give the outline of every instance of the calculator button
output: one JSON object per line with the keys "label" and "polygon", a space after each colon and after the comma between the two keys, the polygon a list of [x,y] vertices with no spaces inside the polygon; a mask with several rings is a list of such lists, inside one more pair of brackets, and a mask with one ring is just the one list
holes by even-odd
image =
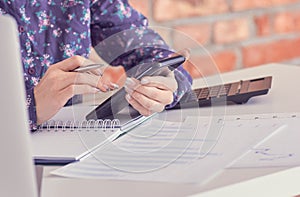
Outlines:
{"label": "calculator button", "polygon": [[194,92],[197,98],[198,98],[201,91],[201,89],[197,89],[195,90],[194,91]]}
{"label": "calculator button", "polygon": [[214,97],[218,97],[217,96],[219,92],[220,86],[213,86],[215,87],[211,87],[209,90],[209,96],[210,98]]}
{"label": "calculator button", "polygon": [[231,86],[231,84],[226,84],[222,86],[221,85],[220,90],[218,96],[221,97],[222,96],[226,96],[228,93]]}
{"label": "calculator button", "polygon": [[250,81],[243,81],[241,85],[240,93],[247,93],[248,92],[249,84],[250,86]]}
{"label": "calculator button", "polygon": [[206,99],[209,93],[209,89],[208,88],[204,88],[202,89],[201,90],[201,91],[198,97],[200,99]]}
{"label": "calculator button", "polygon": [[239,90],[238,87],[240,86],[240,82],[235,82],[237,83],[232,83],[232,84],[229,90],[228,95],[229,96],[235,95],[238,94]]}

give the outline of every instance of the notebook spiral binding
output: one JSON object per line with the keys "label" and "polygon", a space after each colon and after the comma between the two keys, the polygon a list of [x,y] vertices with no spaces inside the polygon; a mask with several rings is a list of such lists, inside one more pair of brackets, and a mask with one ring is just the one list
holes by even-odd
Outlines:
{"label": "notebook spiral binding", "polygon": [[119,120],[117,119],[109,120],[111,119],[106,119],[104,120],[101,119],[97,120],[92,120],[76,121],[72,121],[70,120],[65,122],[60,120],[50,120],[40,125],[38,130],[40,131],[42,130],[53,131],[63,130],[61,131],[71,130],[71,131],[84,129],[86,130],[93,129],[98,130],[96,129],[109,130],[107,129],[113,130],[117,128],[120,128],[121,124]]}

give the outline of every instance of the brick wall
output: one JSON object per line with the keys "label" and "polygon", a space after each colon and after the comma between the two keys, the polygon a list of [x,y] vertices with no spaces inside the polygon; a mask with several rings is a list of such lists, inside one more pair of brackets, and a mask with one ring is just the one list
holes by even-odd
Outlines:
{"label": "brick wall", "polygon": [[177,50],[187,47],[192,49],[192,55],[191,64],[186,65],[186,69],[196,78],[202,75],[209,75],[218,72],[225,72],[242,68],[255,66],[272,62],[281,62],[295,64],[300,64],[300,0],[130,0],[131,4],[138,10],[148,17],[151,26],[155,26],[155,28],[174,49]]}

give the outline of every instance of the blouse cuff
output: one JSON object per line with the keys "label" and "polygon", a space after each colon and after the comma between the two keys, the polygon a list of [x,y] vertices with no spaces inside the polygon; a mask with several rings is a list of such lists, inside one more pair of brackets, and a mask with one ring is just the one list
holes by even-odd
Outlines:
{"label": "blouse cuff", "polygon": [[26,96],[26,102],[29,118],[29,122],[30,130],[32,131],[37,130],[38,126],[37,127],[37,123],[36,106],[34,96],[34,88],[31,88],[26,90],[27,95]]}
{"label": "blouse cuff", "polygon": [[178,86],[177,90],[173,93],[173,96],[174,98],[172,103],[166,106],[166,109],[169,109],[175,106],[182,98],[185,94],[191,91],[192,81],[192,79],[188,72],[181,66],[173,72],[175,72],[175,78],[177,82]]}

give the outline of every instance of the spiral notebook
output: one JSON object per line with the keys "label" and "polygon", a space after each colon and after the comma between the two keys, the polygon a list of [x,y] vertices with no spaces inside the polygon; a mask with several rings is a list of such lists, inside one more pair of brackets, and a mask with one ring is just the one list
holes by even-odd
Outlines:
{"label": "spiral notebook", "polygon": [[88,121],[85,120],[85,116],[92,108],[88,106],[82,107],[67,107],[61,110],[54,118],[40,126],[38,130],[32,133],[33,156],[36,164],[65,164],[79,160],[93,153],[98,148],[106,143],[112,141],[140,124],[151,117],[138,116],[132,119],[123,119]]}

